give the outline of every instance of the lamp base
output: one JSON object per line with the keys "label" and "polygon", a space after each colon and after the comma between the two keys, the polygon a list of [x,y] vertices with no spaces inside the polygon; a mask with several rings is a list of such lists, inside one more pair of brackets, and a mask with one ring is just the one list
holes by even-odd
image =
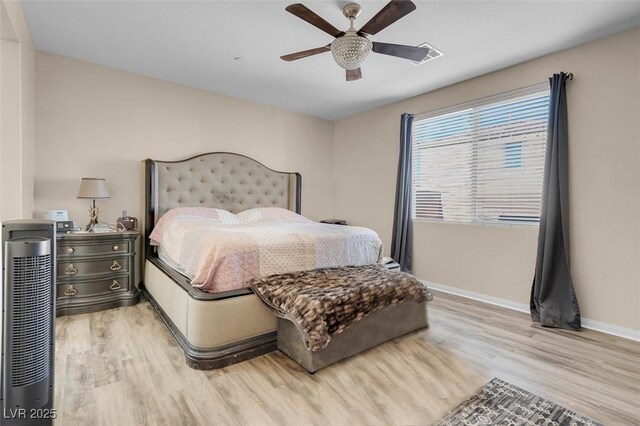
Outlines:
{"label": "lamp base", "polygon": [[98,224],[98,218],[99,210],[96,206],[95,204],[95,200],[94,198],[92,205],[89,206],[90,220],[89,224],[87,225],[85,230],[87,231],[91,231],[91,230],[94,226]]}

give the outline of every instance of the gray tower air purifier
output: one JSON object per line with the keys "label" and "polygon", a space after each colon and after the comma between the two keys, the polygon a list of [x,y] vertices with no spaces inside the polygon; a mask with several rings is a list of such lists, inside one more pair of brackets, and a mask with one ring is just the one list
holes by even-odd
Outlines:
{"label": "gray tower air purifier", "polygon": [[1,425],[51,425],[55,416],[53,408],[54,384],[55,286],[55,221],[16,220],[2,222],[2,289],[0,293],[2,309],[0,320],[2,353],[0,367],[0,401],[2,405]]}

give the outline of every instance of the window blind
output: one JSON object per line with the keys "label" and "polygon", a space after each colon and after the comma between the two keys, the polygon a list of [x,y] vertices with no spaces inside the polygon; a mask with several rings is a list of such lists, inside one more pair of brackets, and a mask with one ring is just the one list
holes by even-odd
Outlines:
{"label": "window blind", "polygon": [[412,133],[412,218],[462,223],[523,224],[535,224],[539,222],[542,190],[549,102],[549,91],[542,86],[537,86],[526,91],[515,92],[414,117]]}

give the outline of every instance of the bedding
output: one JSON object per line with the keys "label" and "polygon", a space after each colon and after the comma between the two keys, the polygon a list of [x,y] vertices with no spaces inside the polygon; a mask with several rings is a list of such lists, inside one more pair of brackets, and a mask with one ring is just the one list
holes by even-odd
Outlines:
{"label": "bedding", "polygon": [[313,221],[303,216],[289,210],[283,208],[271,207],[265,208],[254,208],[243,211],[235,215],[240,222],[249,223],[254,223],[258,222],[265,223],[271,222],[292,223],[314,223]]}
{"label": "bedding", "polygon": [[273,275],[250,281],[251,288],[273,311],[275,315],[293,322],[302,334],[307,350],[316,351],[326,348],[332,336],[341,333],[352,324],[373,312],[410,300],[420,303],[431,300],[432,296],[426,287],[412,275],[397,271],[390,271],[380,264],[357,267],[330,268]]}
{"label": "bedding", "polygon": [[366,228],[317,223],[294,213],[278,208],[265,208],[245,214],[234,215],[236,220],[223,213],[212,214],[202,211],[189,211],[175,212],[171,210],[161,217],[150,236],[153,245],[160,245],[159,252],[161,258],[191,279],[193,286],[212,293],[248,287],[250,280],[275,274],[351,265],[356,266],[368,265],[378,262],[382,253],[382,243],[375,232]]}
{"label": "bedding", "polygon": [[209,219],[209,222],[223,224],[230,224],[241,223],[238,217],[232,213],[222,209],[199,207],[181,207],[172,209],[165,213],[162,219],[154,229],[150,237],[153,243],[159,244],[160,241],[162,241],[164,232],[164,225],[171,222],[175,217],[185,217],[204,218]]}

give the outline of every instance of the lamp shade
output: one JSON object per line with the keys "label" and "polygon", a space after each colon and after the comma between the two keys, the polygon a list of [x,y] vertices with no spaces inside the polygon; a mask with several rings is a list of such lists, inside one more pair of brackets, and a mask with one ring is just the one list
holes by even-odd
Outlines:
{"label": "lamp shade", "polygon": [[82,178],[77,198],[97,199],[98,198],[110,198],[109,190],[105,178],[91,178],[86,177]]}

